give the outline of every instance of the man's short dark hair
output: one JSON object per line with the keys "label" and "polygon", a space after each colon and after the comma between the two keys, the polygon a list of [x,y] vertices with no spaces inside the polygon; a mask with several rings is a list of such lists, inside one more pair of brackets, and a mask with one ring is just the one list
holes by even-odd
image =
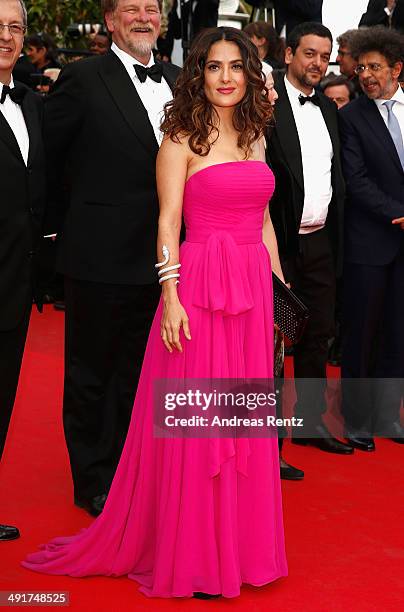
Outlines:
{"label": "man's short dark hair", "polygon": [[337,75],[334,73],[330,73],[321,81],[320,86],[321,91],[324,92],[329,87],[340,86],[342,85],[347,87],[351,101],[354,97],[355,93],[355,88],[353,83],[344,75]]}
{"label": "man's short dark hair", "polygon": [[286,46],[291,48],[294,55],[300,43],[301,38],[308,35],[314,35],[323,38],[328,38],[333,45],[333,38],[331,33],[329,29],[323,25],[317,22],[305,22],[296,26],[289,34],[286,42]]}
{"label": "man's short dark hair", "polygon": [[400,61],[404,62],[404,36],[396,30],[380,26],[373,26],[375,27],[360,28],[353,40],[350,50],[352,56],[357,62],[360,55],[372,52],[377,52],[386,58],[387,62],[391,66]]}

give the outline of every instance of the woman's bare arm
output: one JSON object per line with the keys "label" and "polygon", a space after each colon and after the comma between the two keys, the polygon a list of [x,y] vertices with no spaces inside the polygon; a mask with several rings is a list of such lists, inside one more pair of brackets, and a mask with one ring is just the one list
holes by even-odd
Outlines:
{"label": "woman's bare arm", "polygon": [[[167,138],[162,143],[157,159],[157,185],[160,209],[158,228],[157,253],[157,261],[163,261],[162,249],[164,245],[168,247],[170,257],[165,267],[179,264],[179,240],[182,218],[183,196],[189,159],[189,150],[186,143],[175,143]],[[170,352],[175,348],[182,352],[182,347],[179,337],[179,332],[182,325],[186,338],[191,339],[189,329],[188,318],[179,300],[176,285],[176,279],[172,278],[162,283],[162,292],[164,308],[161,326],[162,341]],[[181,273],[181,269],[166,273]]]}

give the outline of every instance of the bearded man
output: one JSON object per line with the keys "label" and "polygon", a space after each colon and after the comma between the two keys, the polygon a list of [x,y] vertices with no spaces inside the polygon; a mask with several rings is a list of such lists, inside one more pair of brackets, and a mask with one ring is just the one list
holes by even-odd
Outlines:
{"label": "bearded man", "polygon": [[352,47],[352,54],[357,63],[356,71],[364,94],[339,112],[343,167],[347,188],[347,199],[345,219],[344,269],[342,342],[343,411],[347,436],[354,447],[364,451],[375,451],[375,436],[392,438],[397,443],[404,444],[404,429],[400,422],[400,407],[403,394],[404,364],[404,326],[401,313],[404,296],[404,206],[403,196],[404,176],[404,94],[400,84],[404,53],[404,35],[383,26],[360,29]]}
{"label": "bearded man", "polygon": [[270,211],[278,243],[279,253],[285,278],[290,282],[293,290],[309,308],[310,318],[301,339],[294,348],[294,370],[297,399],[294,414],[304,420],[304,431],[294,428],[292,434],[294,443],[314,446],[324,451],[345,455],[352,454],[352,447],[334,438],[323,421],[326,405],[324,396],[329,339],[334,335],[335,280],[341,269],[342,216],[345,193],[339,151],[339,142],[336,105],[316,89],[326,73],[332,49],[332,34],[326,27],[316,22],[308,22],[297,25],[288,36],[285,55],[286,74],[275,75],[275,88],[279,96],[275,108],[275,120],[267,151],[268,160],[276,175],[276,188],[271,203]]}
{"label": "bearded man", "polygon": [[158,204],[155,175],[155,161],[161,139],[159,127],[164,104],[172,98],[171,92],[179,69],[169,64],[155,62],[152,51],[160,31],[161,2],[157,0],[101,0],[106,25],[112,37],[112,48],[107,54],[71,64],[64,68],[45,107],[45,133],[50,181],[51,211],[62,207],[60,200],[62,174],[68,167],[69,203],[60,237],[58,269],[65,277],[66,327],[64,406],[64,425],[73,478],[75,503],[95,516],[101,512],[120,456],[126,435],[149,329],[159,296],[159,289],[154,268],[158,217]]}

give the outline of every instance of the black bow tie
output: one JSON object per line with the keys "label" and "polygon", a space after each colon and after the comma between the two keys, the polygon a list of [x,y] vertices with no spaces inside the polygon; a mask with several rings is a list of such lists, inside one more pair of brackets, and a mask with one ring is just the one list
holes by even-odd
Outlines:
{"label": "black bow tie", "polygon": [[135,70],[140,82],[144,83],[148,77],[149,77],[156,82],[161,82],[162,77],[163,73],[163,68],[161,63],[157,63],[149,67],[145,67],[139,64],[134,65]]}
{"label": "black bow tie", "polygon": [[17,104],[21,105],[24,98],[27,92],[27,90],[24,86],[18,85],[11,89],[8,85],[3,85],[2,93],[1,95],[0,102],[2,105],[5,101],[8,94],[11,100]]}
{"label": "black bow tie", "polygon": [[316,106],[320,106],[320,100],[318,94],[317,95],[316,93],[311,96],[307,96],[299,95],[299,101],[301,105],[303,105],[307,102],[310,102]]}

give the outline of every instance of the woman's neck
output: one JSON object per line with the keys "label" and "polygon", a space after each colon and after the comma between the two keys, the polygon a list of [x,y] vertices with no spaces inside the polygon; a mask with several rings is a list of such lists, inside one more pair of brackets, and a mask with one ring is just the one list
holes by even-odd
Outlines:
{"label": "woman's neck", "polygon": [[219,107],[215,106],[214,108],[217,114],[217,123],[216,127],[221,131],[226,130],[230,130],[230,129],[234,130],[233,123],[234,107]]}

